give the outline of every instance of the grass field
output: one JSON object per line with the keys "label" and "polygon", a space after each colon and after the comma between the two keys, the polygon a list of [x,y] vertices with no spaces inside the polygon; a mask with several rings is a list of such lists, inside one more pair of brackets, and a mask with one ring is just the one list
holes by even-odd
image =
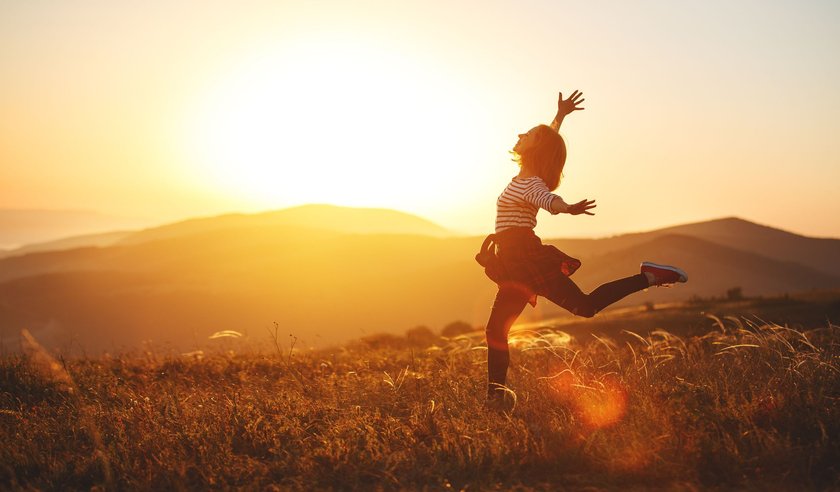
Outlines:
{"label": "grass field", "polygon": [[26,355],[5,355],[0,366],[0,489],[182,489],[237,488],[275,490],[321,489],[520,490],[681,490],[746,488],[760,491],[840,488],[840,328],[829,323],[815,329],[799,330],[742,318],[705,319],[708,334],[677,336],[661,330],[637,335],[630,320],[621,336],[576,336],[537,327],[519,331],[513,338],[509,408],[502,410],[484,408],[486,350],[478,337],[468,335],[440,341],[430,348],[412,340],[383,338],[323,352],[292,351],[282,338],[275,350],[259,352],[242,349],[181,355],[153,353],[57,360],[31,341]]}

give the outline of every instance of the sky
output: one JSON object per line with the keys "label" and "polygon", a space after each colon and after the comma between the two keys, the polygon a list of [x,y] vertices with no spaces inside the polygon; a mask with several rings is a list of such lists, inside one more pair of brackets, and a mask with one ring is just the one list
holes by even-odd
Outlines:
{"label": "sky", "polygon": [[733,216],[811,236],[840,237],[840,149],[834,142],[840,131],[840,3],[827,1],[589,2],[539,1],[396,1],[228,2],[174,0],[142,2],[0,1],[0,208],[80,209],[159,222],[231,212],[255,212],[311,203],[392,208],[420,215],[460,233],[481,234],[492,231],[497,196],[517,170],[508,153],[520,132],[553,119],[558,92],[584,91],[586,109],[569,115],[561,129],[569,150],[563,181],[557,191],[567,202],[597,199],[596,216],[540,215],[537,233],[553,237],[601,236]]}

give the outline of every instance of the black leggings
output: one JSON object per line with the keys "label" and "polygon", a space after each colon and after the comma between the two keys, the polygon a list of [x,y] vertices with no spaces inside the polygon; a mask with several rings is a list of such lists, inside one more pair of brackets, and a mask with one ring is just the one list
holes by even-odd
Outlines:
{"label": "black leggings", "polygon": [[[504,385],[509,364],[508,334],[512,325],[523,310],[531,295],[529,291],[511,286],[502,286],[497,293],[486,328],[486,334],[488,349],[488,394],[492,395],[494,391]],[[578,316],[591,317],[607,306],[633,293],[647,288],[650,284],[644,274],[638,274],[601,285],[589,294],[584,294],[574,282],[567,277],[560,277],[547,292],[539,292],[538,294]]]}

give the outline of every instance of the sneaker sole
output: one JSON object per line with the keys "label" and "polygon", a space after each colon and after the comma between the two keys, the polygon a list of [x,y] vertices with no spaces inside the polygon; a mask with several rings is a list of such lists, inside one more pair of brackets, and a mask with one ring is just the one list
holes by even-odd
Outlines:
{"label": "sneaker sole", "polygon": [[673,266],[657,264],[652,262],[641,262],[640,268],[647,266],[649,267],[662,269],[670,271],[677,273],[680,277],[677,282],[685,283],[688,279],[687,273],[681,269]]}

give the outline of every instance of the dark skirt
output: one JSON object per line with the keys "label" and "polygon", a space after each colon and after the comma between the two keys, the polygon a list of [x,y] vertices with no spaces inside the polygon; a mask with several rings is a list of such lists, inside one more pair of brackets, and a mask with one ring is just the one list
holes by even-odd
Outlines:
{"label": "dark skirt", "polygon": [[544,245],[532,229],[523,227],[509,229],[487,236],[479,252],[476,256],[476,261],[484,267],[486,275],[501,287],[513,287],[526,290],[530,297],[530,301],[533,306],[536,302],[536,296],[548,291],[550,286],[561,276],[571,276],[581,265],[580,260],[570,257],[552,245]]}

